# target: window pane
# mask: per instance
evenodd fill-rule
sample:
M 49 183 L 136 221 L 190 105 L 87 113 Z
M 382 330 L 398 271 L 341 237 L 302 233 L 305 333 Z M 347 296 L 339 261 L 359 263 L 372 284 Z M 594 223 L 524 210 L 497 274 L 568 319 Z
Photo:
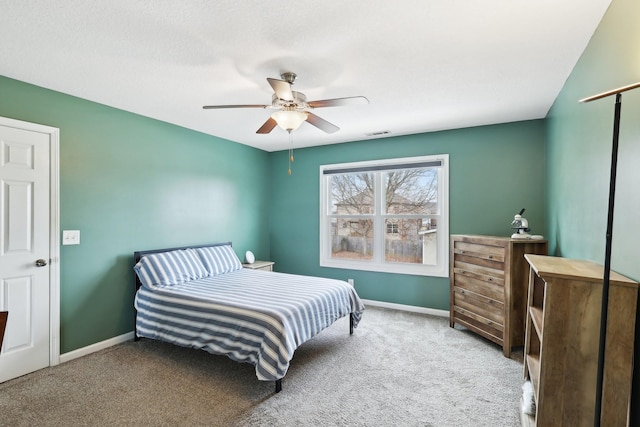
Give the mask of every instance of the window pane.
M 348 219 L 341 218 L 332 220 L 331 233 L 331 257 L 338 259 L 372 260 L 373 248 L 373 221 L 370 219 L 358 219 L 354 218 Z
M 385 201 L 384 206 L 386 214 L 438 214 L 438 176 L 437 169 L 431 168 L 420 168 L 418 169 L 409 169 L 389 171 L 384 173 L 385 193 Z
M 422 264 L 427 265 L 432 265 L 434 266 L 438 264 L 437 251 L 438 253 L 438 243 L 437 222 L 435 218 L 423 218 L 419 233 L 422 237 L 422 245 L 423 249 Z
M 389 218 L 385 220 L 385 262 L 410 263 L 428 265 L 437 265 L 437 235 L 436 220 L 433 218 L 415 219 Z
M 330 175 L 330 201 L 329 208 L 332 214 L 345 215 L 370 214 L 374 214 L 374 179 L 372 173 L 349 173 L 349 174 Z

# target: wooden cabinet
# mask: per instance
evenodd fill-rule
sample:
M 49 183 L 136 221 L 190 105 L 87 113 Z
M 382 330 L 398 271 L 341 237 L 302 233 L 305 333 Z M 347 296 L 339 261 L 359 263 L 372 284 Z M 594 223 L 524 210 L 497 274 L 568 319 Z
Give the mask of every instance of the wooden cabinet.
M 518 239 L 473 235 L 452 235 L 450 243 L 450 327 L 457 323 L 502 346 L 504 355 L 510 357 L 512 347 L 524 345 L 527 289 L 529 268 L 523 254 L 530 253 L 547 255 L 547 242 L 543 240 Z
M 536 255 L 525 255 L 530 266 L 526 329 L 524 375 L 533 382 L 536 407 L 535 425 L 542 427 L 563 425 L 580 426 L 592 426 L 594 422 L 603 273 L 603 267 L 594 262 Z M 611 271 L 609 292 L 601 425 L 609 427 L 626 426 L 632 375 L 632 364 L 638 283 Z
M 246 263 L 242 264 L 244 269 L 245 268 L 260 270 L 273 271 L 273 268 L 274 262 L 270 261 L 259 261 L 257 260 L 252 263 Z

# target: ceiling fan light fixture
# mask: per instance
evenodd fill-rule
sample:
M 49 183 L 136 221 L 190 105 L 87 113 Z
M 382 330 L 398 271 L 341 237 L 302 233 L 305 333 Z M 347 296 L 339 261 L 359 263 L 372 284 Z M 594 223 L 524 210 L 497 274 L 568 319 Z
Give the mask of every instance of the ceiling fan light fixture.
M 316 108 L 368 104 L 369 100 L 363 96 L 354 96 L 339 98 L 317 100 L 308 102 L 306 97 L 302 92 L 293 91 L 291 87 L 296 77 L 296 73 L 288 72 L 281 74 L 282 79 L 266 78 L 273 91 L 270 105 L 258 104 L 246 104 L 204 105 L 203 109 L 255 108 L 276 110 L 256 132 L 258 134 L 269 134 L 277 125 L 290 134 L 301 126 L 302 122 L 306 121 L 311 125 L 326 133 L 331 134 L 341 129 L 337 126 L 307 110 Z
M 294 110 L 282 110 L 273 113 L 271 117 L 282 129 L 290 133 L 295 130 L 299 128 L 303 122 L 307 120 L 307 113 Z

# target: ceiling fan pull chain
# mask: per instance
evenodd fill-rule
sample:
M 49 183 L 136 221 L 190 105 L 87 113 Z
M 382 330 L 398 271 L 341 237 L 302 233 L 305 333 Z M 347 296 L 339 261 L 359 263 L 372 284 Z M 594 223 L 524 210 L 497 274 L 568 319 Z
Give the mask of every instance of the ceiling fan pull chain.
M 293 151 L 293 135 L 291 131 L 289 131 L 289 139 L 288 168 L 288 175 L 291 175 L 291 164 L 294 160 Z

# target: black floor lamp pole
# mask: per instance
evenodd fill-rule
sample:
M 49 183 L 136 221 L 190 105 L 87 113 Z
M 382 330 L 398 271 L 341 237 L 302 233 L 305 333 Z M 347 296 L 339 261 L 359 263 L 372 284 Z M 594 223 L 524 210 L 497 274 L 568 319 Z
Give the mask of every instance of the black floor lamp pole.
M 616 94 L 611 164 L 609 195 L 607 224 L 604 268 L 602 292 L 602 303 L 600 325 L 600 330 L 596 392 L 594 426 L 599 427 L 601 419 L 602 398 L 605 356 L 606 340 L 606 329 L 608 314 L 608 305 L 610 281 L 612 239 L 613 220 L 615 195 L 618 150 L 619 130 L 621 107 L 621 93 Z
M 608 305 L 610 281 L 612 238 L 615 195 L 620 124 L 622 92 L 640 87 L 640 83 L 636 83 L 631 85 L 596 95 L 580 100 L 580 102 L 588 102 L 610 96 L 615 94 L 616 98 L 614 116 L 612 153 L 611 160 L 610 180 L 608 210 L 603 280 L 602 293 L 602 300 L 597 375 L 595 408 L 594 419 L 594 426 L 599 427 L 601 422 L 603 382 L 604 375 L 606 340 L 606 329 L 608 313 Z

